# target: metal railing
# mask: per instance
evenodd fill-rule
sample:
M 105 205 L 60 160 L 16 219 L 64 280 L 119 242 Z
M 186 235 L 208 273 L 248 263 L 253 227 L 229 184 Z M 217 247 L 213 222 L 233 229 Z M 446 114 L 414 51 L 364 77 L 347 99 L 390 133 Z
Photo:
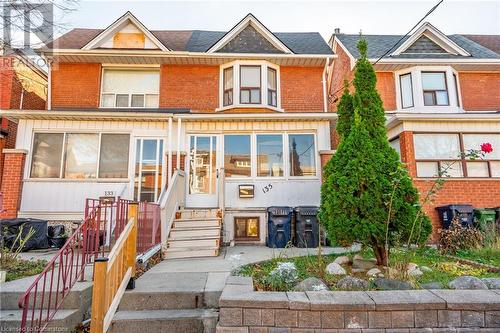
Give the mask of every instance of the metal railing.
M 159 204 L 146 202 L 140 202 L 138 207 L 137 246 L 137 253 L 144 253 L 153 247 L 161 242 L 161 223 L 160 208 Z
M 67 240 L 65 244 L 56 254 L 19 299 L 19 307 L 23 310 L 20 331 L 24 332 L 43 332 L 62 304 L 64 300 L 76 282 L 84 279 L 86 265 L 105 255 L 111 248 L 113 240 L 117 239 L 125 227 L 128 219 L 128 206 L 131 201 L 119 199 L 115 201 L 110 201 L 91 199 L 86 199 L 85 216 L 83 222 Z

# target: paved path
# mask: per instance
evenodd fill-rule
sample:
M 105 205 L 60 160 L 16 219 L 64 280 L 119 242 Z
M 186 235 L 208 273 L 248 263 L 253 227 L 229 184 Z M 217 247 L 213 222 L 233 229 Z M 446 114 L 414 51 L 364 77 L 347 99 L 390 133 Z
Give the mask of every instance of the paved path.
M 273 249 L 262 246 L 235 246 L 223 248 L 219 256 L 215 257 L 180 259 L 173 259 L 165 260 L 155 266 L 139 278 L 136 282 L 136 291 L 150 292 L 155 290 L 162 291 L 177 291 L 181 292 L 192 291 L 210 293 L 220 293 L 224 287 L 225 281 L 233 269 L 239 266 L 271 259 L 277 257 L 292 257 L 318 254 L 316 249 L 293 248 L 281 249 Z M 355 248 L 342 248 L 322 247 L 322 254 L 343 253 L 359 249 Z

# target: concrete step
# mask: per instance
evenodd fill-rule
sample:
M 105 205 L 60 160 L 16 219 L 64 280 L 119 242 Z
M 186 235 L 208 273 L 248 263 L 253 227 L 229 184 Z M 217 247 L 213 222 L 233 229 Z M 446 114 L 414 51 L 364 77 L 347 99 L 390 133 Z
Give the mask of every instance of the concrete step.
M 204 227 L 213 227 L 220 226 L 221 224 L 221 219 L 217 218 L 211 218 L 209 219 L 182 219 L 174 220 L 172 228 L 177 228 Z
M 219 247 L 197 247 L 195 248 L 171 248 L 166 250 L 165 257 L 167 259 L 192 258 L 197 257 L 210 257 L 219 255 Z
M 193 238 L 179 239 L 169 239 L 167 244 L 168 249 L 175 248 L 184 248 L 207 247 L 219 247 L 220 243 L 220 239 L 219 235 L 214 237 Z
M 188 309 L 204 308 L 204 295 L 203 290 L 194 291 L 138 291 L 132 290 L 124 293 L 119 306 L 119 311 L 131 311 L 154 310 L 165 310 Z
M 72 332 L 77 325 L 81 324 L 82 320 L 82 316 L 81 311 L 77 310 L 58 310 L 55 315 L 50 322 L 46 330 L 50 332 L 51 328 L 55 331 L 62 328 L 67 329 L 68 332 Z M 22 310 L 2 310 L 0 313 L 0 322 L 1 332 L 18 332 L 20 327 L 22 316 Z M 27 327 L 27 332 L 31 332 L 30 325 L 29 321 Z
M 154 310 L 132 311 L 118 311 L 114 317 L 109 332 L 112 333 L 129 333 L 143 332 L 154 333 L 158 332 L 181 333 L 215 333 L 218 315 L 217 311 L 209 309 L 193 309 L 189 310 Z
M 215 209 L 186 209 L 178 210 L 177 213 L 177 217 L 181 219 L 198 218 L 213 218 L 217 217 L 221 214 L 219 209 L 217 208 L 213 208 Z
M 196 238 L 213 237 L 220 236 L 221 230 L 221 226 L 216 227 L 194 228 L 185 228 L 179 229 L 175 228 L 170 231 L 169 239 L 177 239 Z

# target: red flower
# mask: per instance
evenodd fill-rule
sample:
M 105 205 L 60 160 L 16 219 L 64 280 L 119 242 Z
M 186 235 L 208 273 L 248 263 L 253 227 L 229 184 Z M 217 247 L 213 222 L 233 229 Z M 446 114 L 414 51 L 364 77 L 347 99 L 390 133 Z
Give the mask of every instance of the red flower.
M 484 143 L 480 145 L 481 149 L 482 152 L 487 153 L 491 153 L 493 150 L 491 143 Z

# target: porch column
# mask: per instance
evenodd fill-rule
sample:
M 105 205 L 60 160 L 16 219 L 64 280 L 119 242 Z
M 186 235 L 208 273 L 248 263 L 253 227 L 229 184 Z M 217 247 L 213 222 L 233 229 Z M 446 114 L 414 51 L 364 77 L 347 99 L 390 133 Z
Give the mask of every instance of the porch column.
M 176 169 L 178 170 L 182 169 L 180 168 L 181 158 L 180 154 L 181 150 L 181 118 L 178 118 L 177 125 L 177 144 L 176 163 Z
M 168 175 L 167 179 L 168 183 L 168 187 L 170 187 L 170 182 L 172 175 L 172 117 L 169 118 L 168 129 Z
M 3 179 L 0 190 L 3 194 L 3 204 L 0 213 L 0 218 L 16 218 L 20 206 L 22 190 L 25 159 L 27 151 L 22 149 L 3 149 L 4 159 L 4 166 L 9 166 L 3 169 Z

